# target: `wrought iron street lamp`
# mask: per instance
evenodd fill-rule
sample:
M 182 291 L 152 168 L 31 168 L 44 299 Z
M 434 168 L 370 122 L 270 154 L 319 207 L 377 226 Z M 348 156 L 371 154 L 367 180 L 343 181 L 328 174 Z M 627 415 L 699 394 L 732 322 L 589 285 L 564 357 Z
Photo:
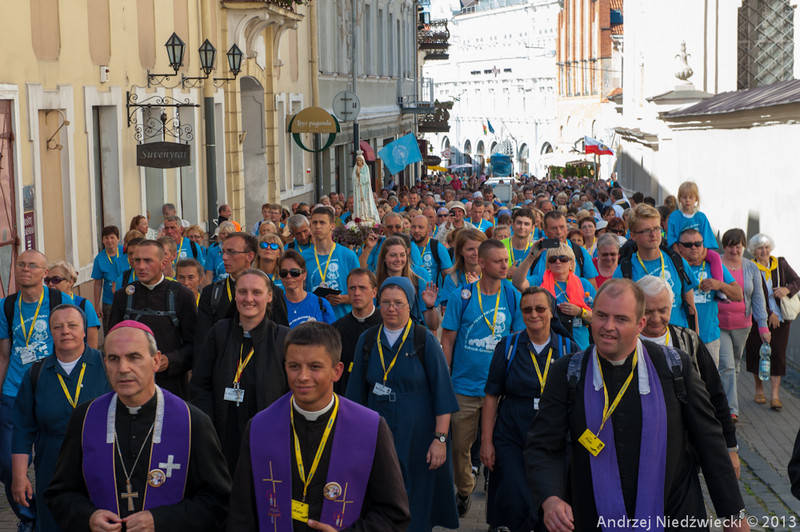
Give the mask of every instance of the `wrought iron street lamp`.
M 183 64 L 183 60 L 185 51 L 185 43 L 174 31 L 165 44 L 167 52 L 169 64 L 175 73 L 160 74 L 152 73 L 148 70 L 147 72 L 148 80 L 148 88 L 152 85 L 160 85 L 172 77 L 176 75 Z

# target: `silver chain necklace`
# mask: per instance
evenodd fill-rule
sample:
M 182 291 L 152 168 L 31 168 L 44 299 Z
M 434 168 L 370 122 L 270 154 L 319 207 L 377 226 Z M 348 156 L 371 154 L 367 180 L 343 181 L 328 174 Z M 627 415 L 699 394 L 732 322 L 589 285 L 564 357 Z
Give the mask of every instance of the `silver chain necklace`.
M 128 511 L 134 511 L 134 499 L 139 497 L 138 492 L 132 492 L 131 477 L 133 472 L 152 432 L 156 422 L 152 423 L 148 432 L 139 450 L 131 469 L 130 474 L 126 469 L 120 447 L 116 427 L 114 430 L 114 441 L 123 471 L 126 478 L 126 491 L 121 493 L 120 492 L 120 497 L 127 500 L 128 506 Z

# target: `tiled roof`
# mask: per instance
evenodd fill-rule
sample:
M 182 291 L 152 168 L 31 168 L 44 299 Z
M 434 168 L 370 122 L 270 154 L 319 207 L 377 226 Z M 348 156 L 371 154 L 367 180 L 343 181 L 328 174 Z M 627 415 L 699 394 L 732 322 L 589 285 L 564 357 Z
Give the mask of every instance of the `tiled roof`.
M 616 10 L 623 11 L 623 0 L 610 0 L 609 5 L 610 3 L 610 9 L 614 9 Z
M 724 114 L 773 106 L 800 103 L 800 79 L 795 79 L 744 90 L 725 92 L 683 109 L 679 109 L 662 115 L 671 118 Z

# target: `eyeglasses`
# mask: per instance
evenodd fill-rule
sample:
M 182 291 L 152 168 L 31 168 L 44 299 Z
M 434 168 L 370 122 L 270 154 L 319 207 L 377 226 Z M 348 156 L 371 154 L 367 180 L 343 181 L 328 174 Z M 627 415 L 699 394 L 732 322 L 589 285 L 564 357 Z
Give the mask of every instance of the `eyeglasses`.
M 286 269 L 279 269 L 279 275 L 281 278 L 285 278 L 291 275 L 291 277 L 296 278 L 303 274 L 305 272 L 298 268 L 293 268 L 288 270 Z
M 398 301 L 382 301 L 379 306 L 390 309 L 392 308 L 401 309 L 408 305 L 407 304 L 406 302 Z
M 62 282 L 68 280 L 65 278 L 63 278 L 59 276 L 54 276 L 50 277 L 45 277 L 44 280 L 45 284 L 59 284 Z
M 703 246 L 703 241 L 695 241 L 693 242 L 679 242 L 680 245 L 685 248 L 690 249 L 693 247 L 699 248 Z
M 445 217 L 449 215 L 447 214 L 439 214 L 436 216 L 441 217 Z
M 398 231 L 402 229 L 402 224 L 398 224 L 394 225 L 385 224 L 384 227 L 387 229 L 392 229 Z
M 527 307 L 521 307 L 520 309 L 523 314 L 529 314 L 535 311 L 538 314 L 543 314 L 550 310 L 549 307 L 543 306 L 539 306 L 531 307 L 525 306 Z
M 249 253 L 247 250 L 243 251 L 229 250 L 223 249 L 221 253 L 222 256 L 232 256 Z
M 645 229 L 637 231 L 633 231 L 633 234 L 642 235 L 647 235 L 645 234 L 653 235 L 657 234 L 661 232 L 661 228 L 659 227 L 652 227 L 654 228 Z
M 264 242 L 260 242 L 259 245 L 260 249 L 279 250 L 280 248 L 279 244 L 275 243 Z
M 577 219 L 567 218 L 567 223 L 571 223 L 575 224 L 577 223 Z
M 568 256 L 564 255 L 557 255 L 553 256 L 548 256 L 547 262 L 550 264 L 553 264 L 557 262 L 567 263 L 572 259 Z
M 35 270 L 40 269 L 44 269 L 44 267 L 33 263 L 17 262 L 16 267 L 21 270 L 23 270 L 27 269 L 32 271 Z

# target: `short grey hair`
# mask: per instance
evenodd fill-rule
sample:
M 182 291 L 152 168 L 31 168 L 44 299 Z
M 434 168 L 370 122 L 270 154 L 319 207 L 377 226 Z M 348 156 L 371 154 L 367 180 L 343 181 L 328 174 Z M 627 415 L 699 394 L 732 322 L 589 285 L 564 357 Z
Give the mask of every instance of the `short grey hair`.
M 749 241 L 748 246 L 748 251 L 752 254 L 754 254 L 756 249 L 760 247 L 767 246 L 771 254 L 775 246 L 774 240 L 766 234 L 762 233 L 758 233 L 752 237 Z
M 227 231 L 231 233 L 236 231 L 236 227 L 234 223 L 230 221 L 225 221 L 220 224 L 218 228 L 218 232 L 221 231 Z
M 598 249 L 606 247 L 613 247 L 619 249 L 620 246 L 618 236 L 612 233 L 606 233 L 597 238 L 597 243 L 596 248 Z
M 287 220 L 287 224 L 290 231 L 298 229 L 304 225 L 309 225 L 309 220 L 305 215 L 301 214 L 292 214 Z
M 657 297 L 662 291 L 666 290 L 670 297 L 671 304 L 674 304 L 674 293 L 668 283 L 660 277 L 651 275 L 647 275 L 636 281 L 636 284 L 644 293 L 646 297 Z

